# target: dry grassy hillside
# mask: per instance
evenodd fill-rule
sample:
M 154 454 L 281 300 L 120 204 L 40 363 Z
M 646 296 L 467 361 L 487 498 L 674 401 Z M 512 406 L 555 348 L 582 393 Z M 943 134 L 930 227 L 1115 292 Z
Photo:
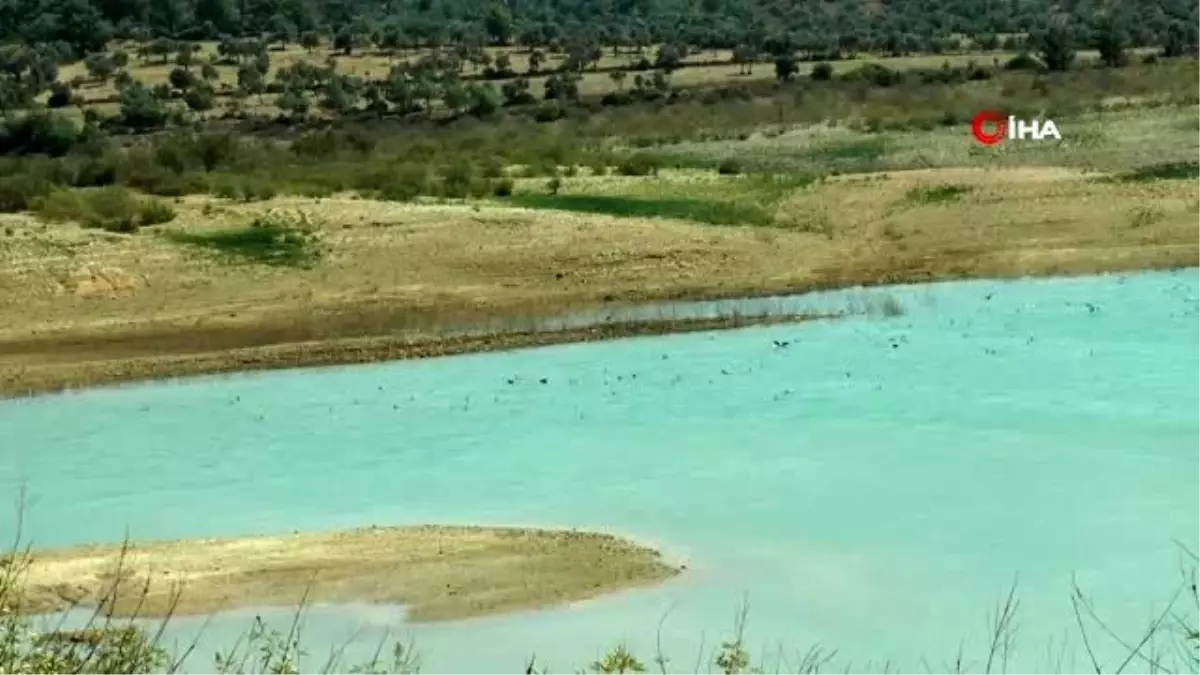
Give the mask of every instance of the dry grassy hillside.
M 569 308 L 650 299 L 774 293 L 822 286 L 963 277 L 1075 273 L 1196 265 L 1198 197 L 1190 181 L 1116 182 L 1072 169 L 1020 168 L 1008 170 L 944 169 L 841 176 L 796 189 L 781 197 L 767 225 L 715 226 L 664 218 L 634 218 L 517 207 L 500 201 L 453 204 L 398 204 L 341 196 L 327 199 L 279 198 L 249 205 L 198 197 L 180 199 L 175 222 L 135 236 L 109 234 L 65 224 L 41 224 L 28 215 L 6 216 L 0 277 L 0 362 L 5 365 L 7 392 L 136 376 L 127 359 L 173 358 L 180 372 L 195 372 L 177 361 L 220 350 L 396 335 L 431 336 L 450 326 L 550 314 Z M 225 232 L 265 213 L 301 216 L 316 230 L 312 237 L 324 255 L 310 269 L 237 263 L 162 234 Z M 685 192 L 712 195 L 735 190 L 746 178 L 694 172 L 665 172 L 655 179 L 577 178 L 564 180 L 563 196 Z M 223 370 L 249 358 L 230 353 L 224 368 L 214 366 L 210 355 L 203 369 Z M 541 189 L 533 180 L 517 189 Z

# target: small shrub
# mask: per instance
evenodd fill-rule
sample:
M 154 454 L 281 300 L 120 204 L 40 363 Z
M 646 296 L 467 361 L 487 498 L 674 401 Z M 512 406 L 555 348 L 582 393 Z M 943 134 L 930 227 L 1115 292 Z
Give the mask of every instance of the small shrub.
M 25 174 L 16 174 L 5 176 L 0 176 L 0 213 L 14 213 L 28 210 L 34 201 L 48 194 L 54 189 L 54 185 L 48 180 L 40 176 Z
M 742 166 L 740 162 L 733 158 L 726 158 L 721 161 L 717 168 L 718 173 L 722 175 L 737 175 L 743 172 Z
M 811 79 L 818 81 L 827 81 L 832 79 L 833 75 L 833 66 L 826 62 L 819 62 L 813 66 L 811 73 Z
M 873 137 L 834 142 L 815 148 L 811 152 L 814 161 L 823 164 L 847 164 L 855 170 L 864 171 L 874 168 L 877 162 L 886 156 L 892 145 L 886 136 Z M 872 132 L 882 132 L 882 120 L 870 117 L 867 121 L 868 130 Z
M 622 160 L 618 165 L 616 170 L 619 175 L 626 176 L 639 176 L 656 175 L 659 169 L 660 163 L 657 159 L 645 154 L 636 154 Z
M 396 170 L 391 181 L 380 190 L 382 198 L 393 201 L 410 201 L 421 195 L 429 193 L 429 176 L 427 170 L 423 165 L 403 165 Z
M 957 200 L 963 195 L 971 191 L 971 186 L 958 184 L 948 184 L 929 187 L 920 187 L 909 190 L 906 196 L 906 200 L 917 203 L 940 203 Z
M 613 649 L 602 658 L 592 664 L 592 669 L 599 673 L 606 674 L 639 674 L 647 672 L 645 666 L 629 652 L 626 646 L 622 644 Z
M 0 155 L 40 155 L 61 156 L 70 151 L 80 140 L 81 129 L 76 123 L 58 113 L 31 113 L 0 120 Z
M 221 199 L 234 200 L 239 198 L 241 190 L 238 184 L 232 180 L 222 180 L 214 184 L 213 189 L 213 194 Z
M 467 191 L 469 197 L 480 199 L 492 194 L 493 190 L 492 181 L 487 178 L 479 176 L 474 176 L 469 180 Z
M 855 70 L 845 74 L 844 79 L 851 81 L 864 81 L 879 87 L 887 87 L 902 83 L 904 79 L 904 74 L 877 63 L 868 63 Z
M 164 218 L 169 212 L 170 219 L 174 219 L 174 212 L 168 204 L 149 206 L 126 188 L 115 186 L 77 190 L 67 189 L 58 189 L 32 203 L 31 210 L 44 220 L 55 222 L 76 222 L 84 227 L 101 229 L 112 232 L 127 233 L 135 232 L 141 225 L 147 224 L 144 219 Z
M 1023 70 L 1037 72 L 1043 72 L 1045 69 L 1045 65 L 1032 55 L 1027 52 L 1021 52 L 1004 63 L 1003 68 L 1006 70 Z
M 174 220 L 177 214 L 172 206 L 168 203 L 164 201 L 156 199 L 145 199 L 141 205 L 139 212 L 138 220 L 141 226 L 149 226 L 166 223 Z
M 1162 210 L 1151 206 L 1142 205 L 1135 208 L 1130 212 L 1129 217 L 1130 227 L 1136 229 L 1151 225 L 1161 221 L 1165 216 Z
M 471 194 L 474 177 L 474 168 L 467 162 L 456 162 L 442 167 L 440 171 L 441 177 L 441 196 L 449 198 L 465 198 Z
M 506 198 L 512 195 L 514 187 L 514 183 L 512 179 L 508 178 L 502 178 L 493 183 L 493 195 L 502 198 Z
M 565 112 L 559 104 L 553 101 L 547 101 L 538 106 L 534 114 L 534 119 L 538 122 L 553 122 L 563 117 Z
M 505 168 L 504 163 L 501 158 L 493 155 L 487 158 L 483 163 L 481 168 L 483 176 L 490 179 L 499 178 L 505 176 Z
M 1118 179 L 1127 182 L 1143 182 L 1161 180 L 1196 180 L 1200 175 L 1200 163 L 1194 160 L 1184 160 L 1186 161 L 1159 163 L 1140 167 L 1122 174 Z
M 241 200 L 245 202 L 264 201 L 271 199 L 279 192 L 276 187 L 270 180 L 249 180 L 242 183 L 241 188 Z

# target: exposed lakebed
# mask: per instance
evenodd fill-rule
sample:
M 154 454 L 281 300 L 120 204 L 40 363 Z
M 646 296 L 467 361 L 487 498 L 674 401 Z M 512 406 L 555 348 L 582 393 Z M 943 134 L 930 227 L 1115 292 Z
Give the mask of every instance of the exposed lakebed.
M 676 670 L 691 669 L 703 636 L 710 650 L 747 597 L 749 647 L 770 661 L 781 643 L 789 656 L 817 642 L 840 650 L 839 663 L 890 660 L 900 668 L 942 667 L 964 645 L 971 659 L 983 658 L 987 616 L 1018 576 L 1020 631 L 1015 665 L 1048 669 L 1047 642 L 1071 637 L 1070 580 L 1073 573 L 1117 630 L 1141 628 L 1178 585 L 1179 544 L 1198 549 L 1198 281 L 1195 269 L 1175 272 L 1008 282 L 961 282 L 885 289 L 905 313 L 352 367 L 271 372 L 134 385 L 0 403 L 0 490 L 14 496 L 27 485 L 26 531 L 37 547 L 133 539 L 223 536 L 418 523 L 575 527 L 629 535 L 689 564 L 687 573 L 663 585 L 594 600 L 578 607 L 442 624 L 404 625 L 399 609 L 365 605 L 313 609 L 306 631 L 316 658 L 365 621 L 360 643 L 371 652 L 383 628 L 415 638 L 427 671 L 518 670 L 533 652 L 558 671 L 580 667 L 622 639 L 649 662 L 662 615 L 663 645 Z M 862 294 L 834 292 L 785 300 L 744 301 L 748 315 L 764 302 L 786 311 L 853 309 Z M 205 630 L 217 642 L 249 626 L 252 610 L 224 615 Z M 188 620 L 177 627 L 185 634 L 201 624 Z M 210 668 L 204 648 L 194 669 Z M 288 612 L 262 612 L 285 622 Z

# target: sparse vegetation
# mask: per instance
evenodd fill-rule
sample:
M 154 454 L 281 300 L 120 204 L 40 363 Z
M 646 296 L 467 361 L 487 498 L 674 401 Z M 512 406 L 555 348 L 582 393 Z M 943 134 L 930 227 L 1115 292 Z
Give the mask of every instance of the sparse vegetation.
M 75 222 L 86 227 L 121 233 L 132 233 L 141 227 L 169 222 L 175 218 L 175 211 L 165 202 L 152 198 L 139 197 L 127 189 L 117 186 L 93 189 L 56 189 L 43 197 L 39 197 L 30 204 L 30 210 L 43 219 L 52 222 Z
M 733 158 L 726 158 L 717 166 L 717 172 L 723 175 L 736 175 L 742 173 L 743 170 L 740 162 Z
M 1120 180 L 1131 181 L 1182 180 L 1195 180 L 1200 177 L 1200 163 L 1193 160 L 1151 164 L 1131 170 L 1120 175 Z
M 1142 228 L 1160 222 L 1165 216 L 1162 210 L 1151 206 L 1143 205 L 1134 208 L 1130 214 L 1130 227 L 1135 228 Z
M 772 214 L 761 208 L 740 203 L 678 198 L 672 199 L 655 199 L 615 196 L 572 194 L 517 194 L 510 198 L 511 203 L 527 208 L 550 209 L 638 218 L 674 218 L 716 225 L 762 225 L 771 223 Z
M 954 184 L 914 188 L 906 194 L 906 199 L 911 202 L 922 204 L 942 203 L 957 200 L 972 190 L 971 186 Z

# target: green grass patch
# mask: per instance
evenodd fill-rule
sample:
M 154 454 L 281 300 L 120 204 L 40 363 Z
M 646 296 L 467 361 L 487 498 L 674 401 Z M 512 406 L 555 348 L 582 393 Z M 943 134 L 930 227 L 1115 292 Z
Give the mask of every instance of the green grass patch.
M 1117 179 L 1123 182 L 1142 182 L 1158 180 L 1195 180 L 1200 178 L 1200 162 L 1193 160 L 1153 164 L 1137 168 L 1120 174 Z
M 515 205 L 535 209 L 546 209 L 592 213 L 631 218 L 667 218 L 688 220 L 715 225 L 765 225 L 772 221 L 772 213 L 758 206 L 730 202 L 683 198 L 636 198 L 624 196 L 573 194 L 527 194 L 512 195 L 507 201 Z
M 167 232 L 163 235 L 177 243 L 198 247 L 219 255 L 232 262 L 258 264 L 276 267 L 294 267 L 309 268 L 319 261 L 323 254 L 316 233 L 303 217 L 294 219 L 278 215 L 269 215 L 257 219 L 248 226 L 200 233 L 186 232 Z
M 921 204 L 934 204 L 955 201 L 971 191 L 971 186 L 959 184 L 946 184 L 935 186 L 913 188 L 906 193 L 906 201 Z
M 822 179 L 822 175 L 815 173 L 794 172 L 785 174 L 758 174 L 745 177 L 733 183 L 756 201 L 774 204 L 780 201 L 796 190 L 806 187 Z
M 877 163 L 886 157 L 892 149 L 892 142 L 887 136 L 875 135 L 868 137 L 837 142 L 815 147 L 810 150 L 810 157 L 815 164 L 837 170 L 869 171 L 874 169 Z

